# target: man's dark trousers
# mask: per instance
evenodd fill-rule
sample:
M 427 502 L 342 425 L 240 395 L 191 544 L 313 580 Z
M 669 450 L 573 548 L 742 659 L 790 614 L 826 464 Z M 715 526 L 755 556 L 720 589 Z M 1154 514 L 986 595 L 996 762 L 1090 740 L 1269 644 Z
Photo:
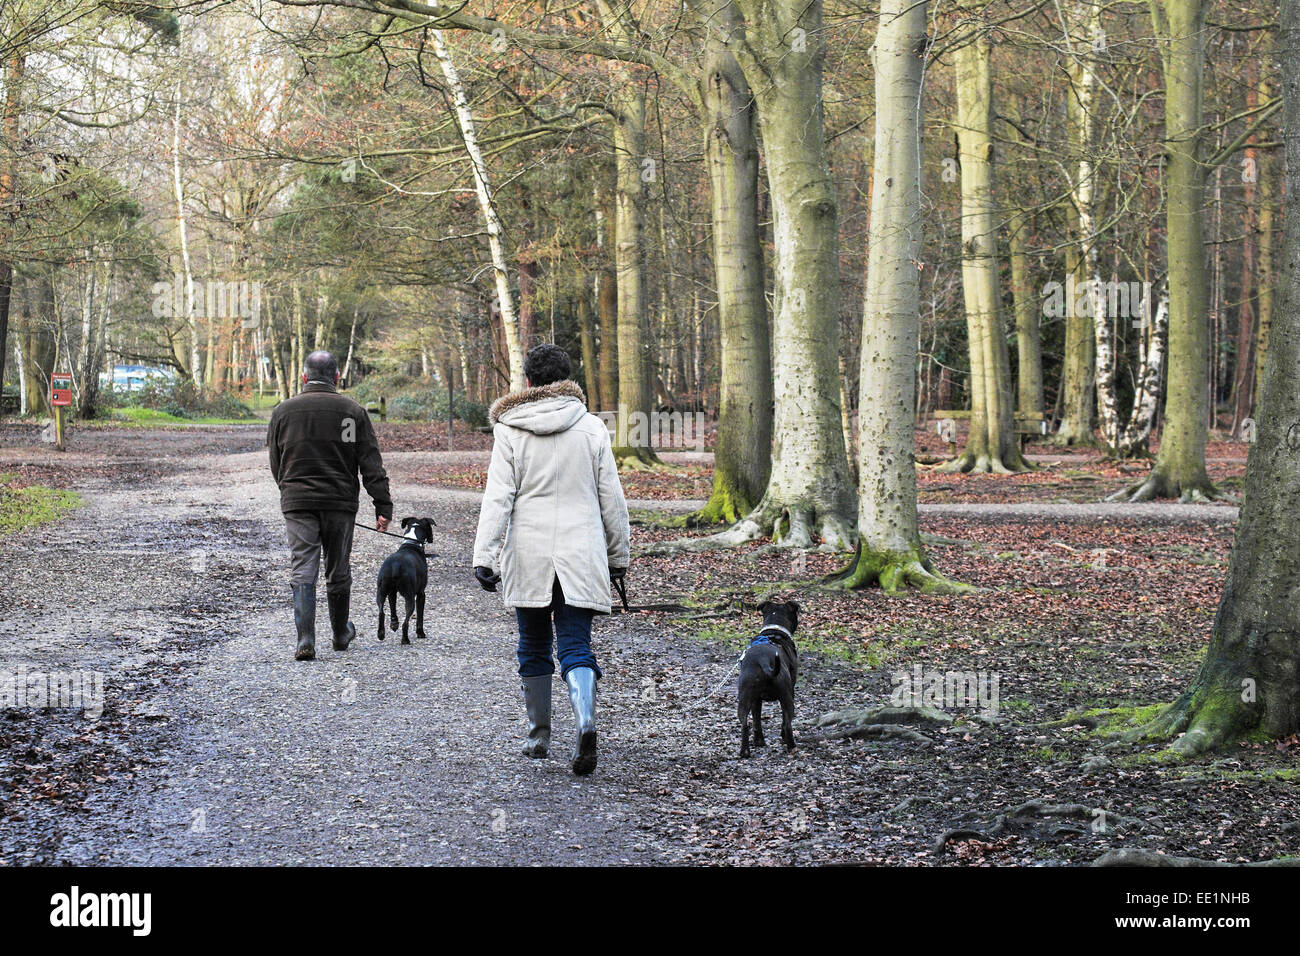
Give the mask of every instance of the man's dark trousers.
M 315 584 L 318 577 L 321 555 L 324 554 L 326 591 L 330 594 L 349 592 L 351 587 L 350 556 L 353 540 L 355 512 L 338 510 L 297 510 L 284 513 L 290 554 L 290 585 Z

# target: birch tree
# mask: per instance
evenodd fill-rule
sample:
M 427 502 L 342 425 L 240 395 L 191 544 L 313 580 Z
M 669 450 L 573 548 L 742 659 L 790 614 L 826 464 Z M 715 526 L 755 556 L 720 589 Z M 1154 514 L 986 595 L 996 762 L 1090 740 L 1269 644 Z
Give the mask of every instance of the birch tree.
M 511 391 L 521 390 L 525 385 L 523 353 L 515 305 L 509 282 L 509 271 L 502 240 L 503 230 L 494 199 L 483 154 L 479 146 L 473 115 L 461 81 L 441 30 L 431 28 L 429 32 L 435 56 L 450 90 L 461 138 L 470 161 L 478 201 L 485 224 L 493 268 L 494 280 L 509 365 Z

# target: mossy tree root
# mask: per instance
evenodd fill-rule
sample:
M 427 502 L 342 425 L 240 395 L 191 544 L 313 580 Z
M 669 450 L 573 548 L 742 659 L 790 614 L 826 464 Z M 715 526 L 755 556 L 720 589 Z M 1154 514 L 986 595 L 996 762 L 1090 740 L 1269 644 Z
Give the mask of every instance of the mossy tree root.
M 1155 740 L 1171 740 L 1169 749 L 1185 758 L 1221 749 L 1245 738 L 1258 728 L 1262 710 L 1244 703 L 1241 698 L 1241 688 L 1228 682 L 1203 683 L 1198 681 L 1174 703 L 1165 708 L 1149 722 L 1125 733 L 1119 739 L 1119 743 L 1132 744 Z
M 823 512 L 810 503 L 784 506 L 763 502 L 728 529 L 705 537 L 680 539 L 640 548 L 637 553 L 643 555 L 665 554 L 683 551 L 696 552 L 732 547 L 770 537 L 773 546 L 793 550 L 816 550 L 828 552 L 846 552 L 855 546 L 857 538 L 855 528 L 833 512 Z
M 671 470 L 671 466 L 661 460 L 653 449 L 644 447 L 616 446 L 613 451 L 617 466 L 620 470 L 629 471 L 664 471 Z
M 967 593 L 975 590 L 971 585 L 947 579 L 936 571 L 919 547 L 901 552 L 865 551 L 860 541 L 853 558 L 847 568 L 826 578 L 824 583 L 831 588 L 845 590 L 861 589 L 877 583 L 886 594 L 892 595 L 911 589 L 934 595 L 951 595 Z
M 1138 503 L 1161 499 L 1175 499 L 1182 503 L 1206 503 L 1227 500 L 1227 496 L 1213 485 L 1208 476 L 1203 474 L 1187 481 L 1170 476 L 1157 467 L 1142 481 L 1134 483 L 1107 497 L 1107 501 Z
M 1033 470 L 1029 464 L 1023 461 L 1015 467 L 1008 466 L 1000 457 L 969 452 L 964 452 L 953 459 L 933 469 L 940 473 L 1002 474 L 1007 475 L 1027 472 Z
M 713 491 L 710 498 L 703 508 L 684 517 L 684 526 L 690 528 L 721 524 L 734 525 L 753 509 L 754 503 L 747 500 L 742 492 L 728 483 L 720 472 L 715 471 Z

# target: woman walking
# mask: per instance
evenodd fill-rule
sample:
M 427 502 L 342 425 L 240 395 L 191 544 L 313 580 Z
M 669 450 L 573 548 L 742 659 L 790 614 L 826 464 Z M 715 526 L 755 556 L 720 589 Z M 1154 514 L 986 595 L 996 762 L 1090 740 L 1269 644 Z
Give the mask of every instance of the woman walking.
M 532 348 L 524 360 L 528 388 L 500 398 L 490 409 L 494 443 L 474 549 L 475 578 L 486 591 L 504 585 L 504 603 L 515 608 L 519 632 L 518 659 L 529 728 L 523 754 L 541 759 L 549 755 L 553 640 L 574 713 L 577 737 L 571 765 L 574 774 L 590 774 L 596 767 L 595 688 L 601 673 L 590 646 L 593 615 L 611 611 L 610 581 L 623 578 L 629 561 L 629 518 L 606 426 L 587 411 L 582 389 L 572 380 L 569 354 L 553 343 Z

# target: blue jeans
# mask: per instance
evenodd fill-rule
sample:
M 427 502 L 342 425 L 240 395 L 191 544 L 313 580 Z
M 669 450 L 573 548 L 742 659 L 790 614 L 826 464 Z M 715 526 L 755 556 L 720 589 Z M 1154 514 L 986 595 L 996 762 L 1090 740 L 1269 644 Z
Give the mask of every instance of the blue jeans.
M 565 603 L 558 577 L 553 586 L 553 598 L 550 607 L 534 608 L 516 608 L 519 636 L 518 651 L 519 673 L 522 678 L 553 674 L 555 670 L 551 652 L 553 638 L 564 678 L 573 668 L 588 667 L 595 671 L 597 677 L 602 676 L 591 649 L 591 629 L 595 612 L 591 609 L 571 607 Z

